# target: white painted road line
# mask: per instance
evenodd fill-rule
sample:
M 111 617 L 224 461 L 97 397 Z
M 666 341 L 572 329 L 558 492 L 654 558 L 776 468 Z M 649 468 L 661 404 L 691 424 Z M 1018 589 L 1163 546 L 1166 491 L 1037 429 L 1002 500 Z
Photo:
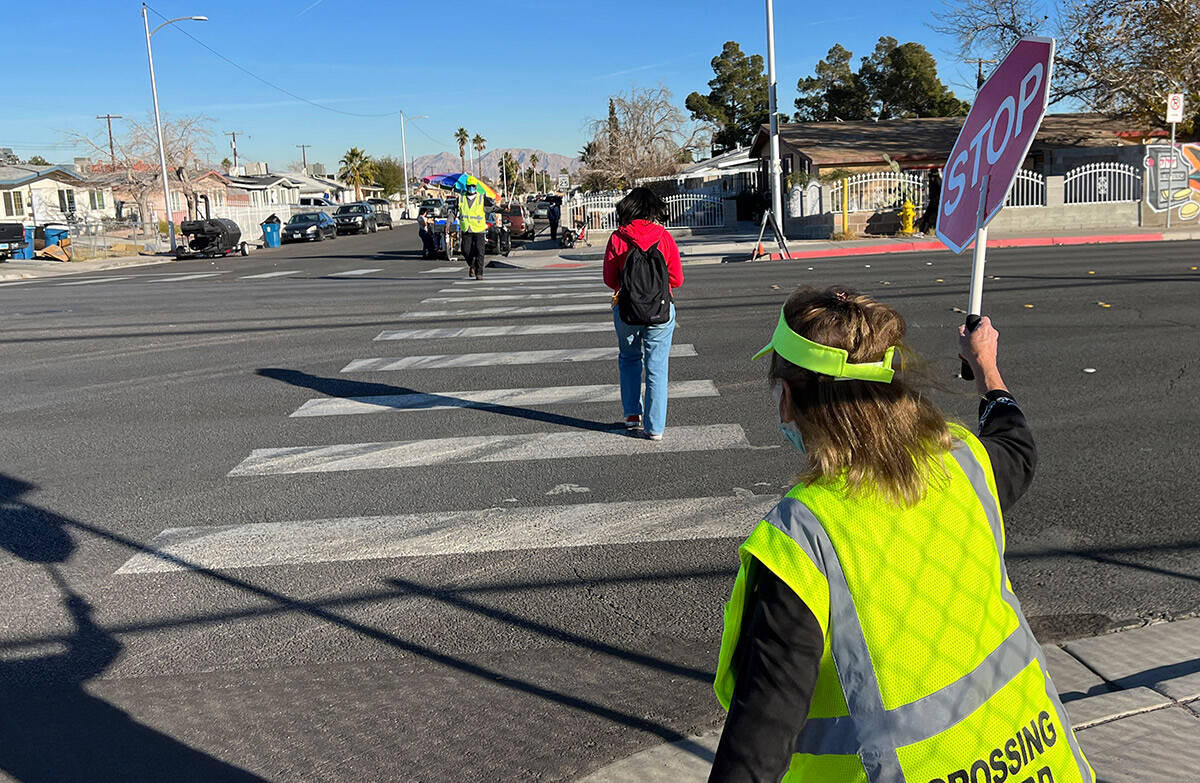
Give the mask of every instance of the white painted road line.
M 61 286 L 71 286 L 84 285 L 108 282 L 131 279 L 132 276 L 116 276 L 110 277 L 93 278 L 71 282 L 57 283 L 54 285 Z
M 292 270 L 288 271 L 280 271 L 244 276 L 239 279 L 262 279 L 278 277 L 291 275 L 300 274 L 302 270 Z
M 606 289 L 602 291 L 549 293 L 535 294 L 480 294 L 468 296 L 450 297 L 433 297 L 422 300 L 419 304 L 435 304 L 480 301 L 525 300 L 544 300 L 551 299 L 556 300 L 604 297 L 612 297 L 613 291 Z
M 671 427 L 662 441 L 652 441 L 629 434 L 624 429 L 607 431 L 577 430 L 534 434 L 452 437 L 439 439 L 257 449 L 230 472 L 228 476 L 252 476 L 418 467 L 437 465 L 599 457 L 751 448 L 741 425 L 731 424 Z
M 341 373 L 360 372 L 377 372 L 416 369 L 431 369 L 510 365 L 604 361 L 616 361 L 619 351 L 617 345 L 593 348 L 580 348 L 436 355 L 426 355 L 390 358 L 373 358 L 353 360 L 342 369 Z M 693 357 L 697 355 L 694 346 L 690 344 L 671 345 L 670 358 Z
M 194 274 L 162 278 L 157 280 L 147 281 L 153 283 L 161 283 L 185 281 L 212 277 L 224 274 L 224 272 L 211 272 L 209 273 Z
M 355 276 L 364 275 L 376 272 L 383 271 L 382 269 L 372 268 L 370 269 L 358 269 L 339 272 L 329 274 L 328 277 L 351 276 Z
M 485 286 L 490 284 L 537 283 L 547 284 L 561 282 L 573 282 L 602 281 L 602 275 L 598 273 L 583 275 L 551 275 L 523 276 L 485 275 L 485 281 L 462 280 L 453 282 L 454 286 Z
M 499 389 L 383 395 L 346 398 L 320 398 L 307 401 L 290 417 L 370 414 L 374 413 L 500 406 L 530 407 L 535 406 L 616 402 L 620 400 L 620 385 L 581 385 L 575 386 Z M 714 384 L 711 380 L 668 382 L 668 398 L 675 399 L 720 396 Z
M 0 282 L 0 287 L 14 286 L 40 282 L 46 282 L 48 278 L 38 278 L 36 279 L 27 279 L 8 282 Z
M 598 289 L 608 290 L 610 294 L 612 290 L 604 287 L 602 281 L 595 281 L 591 282 L 575 282 L 552 285 L 514 285 L 510 286 L 494 285 L 486 285 L 482 284 L 468 288 L 451 288 L 439 290 L 438 294 L 462 294 L 468 291 L 487 293 L 505 291 L 551 291 L 581 289 Z
M 609 302 L 593 303 L 580 302 L 576 304 L 562 305 L 527 306 L 503 306 L 463 309 L 407 312 L 398 316 L 397 320 L 405 321 L 412 320 L 424 320 L 432 318 L 457 318 L 488 317 L 500 315 L 549 315 L 547 314 L 611 311 L 612 307 Z
M 146 549 L 124 563 L 115 573 L 119 575 L 169 572 L 200 568 L 222 569 L 491 552 L 723 538 L 743 539 L 779 500 L 772 495 L 714 497 L 460 511 L 440 511 L 432 513 L 166 529 L 153 539 Z
M 428 274 L 463 271 L 464 267 L 462 266 L 453 266 L 451 267 L 440 267 L 432 269 L 424 270 L 420 273 Z
M 378 341 L 393 340 L 409 340 L 451 338 L 472 338 L 529 335 L 564 334 L 611 331 L 615 328 L 611 321 L 584 323 L 510 325 L 502 325 L 487 327 L 440 328 L 384 331 L 374 339 Z

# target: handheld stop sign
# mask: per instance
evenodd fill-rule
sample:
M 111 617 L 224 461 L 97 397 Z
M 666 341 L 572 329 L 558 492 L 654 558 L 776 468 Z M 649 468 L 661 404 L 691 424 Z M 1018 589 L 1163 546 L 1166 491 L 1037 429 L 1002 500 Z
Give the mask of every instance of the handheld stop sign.
M 973 330 L 980 319 L 988 224 L 1002 209 L 1012 185 L 1027 156 L 1047 108 L 1055 42 L 1052 38 L 1029 37 L 1019 40 L 979 90 L 954 146 L 948 157 L 943 176 L 936 230 L 937 236 L 952 251 L 959 254 L 974 242 L 974 247 L 967 328 Z M 962 368 L 964 378 L 970 380 L 974 376 L 964 360 Z

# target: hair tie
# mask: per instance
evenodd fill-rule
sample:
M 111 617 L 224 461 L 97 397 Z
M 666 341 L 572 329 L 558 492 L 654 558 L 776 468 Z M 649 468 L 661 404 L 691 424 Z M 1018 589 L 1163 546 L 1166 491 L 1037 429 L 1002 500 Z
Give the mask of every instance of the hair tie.
M 838 291 L 833 294 L 837 299 L 843 302 L 850 302 L 849 297 L 847 293 L 842 291 Z

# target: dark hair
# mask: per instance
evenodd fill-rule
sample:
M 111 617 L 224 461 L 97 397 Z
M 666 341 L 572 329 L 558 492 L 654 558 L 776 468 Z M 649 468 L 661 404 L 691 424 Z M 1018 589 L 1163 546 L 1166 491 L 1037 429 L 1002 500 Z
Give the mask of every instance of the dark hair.
M 657 222 L 664 222 L 667 214 L 667 207 L 665 202 L 648 188 L 636 187 L 616 204 L 618 223 L 621 227 L 627 225 L 636 220 L 647 220 Z

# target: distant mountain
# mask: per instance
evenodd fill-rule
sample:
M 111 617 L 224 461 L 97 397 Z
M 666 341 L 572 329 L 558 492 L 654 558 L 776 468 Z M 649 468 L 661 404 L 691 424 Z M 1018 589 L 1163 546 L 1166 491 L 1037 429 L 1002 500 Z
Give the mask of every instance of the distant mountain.
M 484 177 L 490 180 L 498 180 L 500 172 L 499 165 L 504 153 L 509 152 L 517 161 L 523 170 L 528 166 L 530 157 L 535 154 L 538 159 L 538 170 L 547 170 L 552 176 L 558 174 L 563 167 L 573 174 L 582 167 L 581 161 L 577 158 L 530 148 L 507 148 L 509 149 L 486 150 L 479 160 Z M 413 176 L 418 177 L 441 173 L 455 173 L 460 171 L 462 166 L 459 155 L 448 152 L 418 157 L 413 160 Z M 468 149 L 467 162 L 470 173 L 476 173 L 472 150 Z

